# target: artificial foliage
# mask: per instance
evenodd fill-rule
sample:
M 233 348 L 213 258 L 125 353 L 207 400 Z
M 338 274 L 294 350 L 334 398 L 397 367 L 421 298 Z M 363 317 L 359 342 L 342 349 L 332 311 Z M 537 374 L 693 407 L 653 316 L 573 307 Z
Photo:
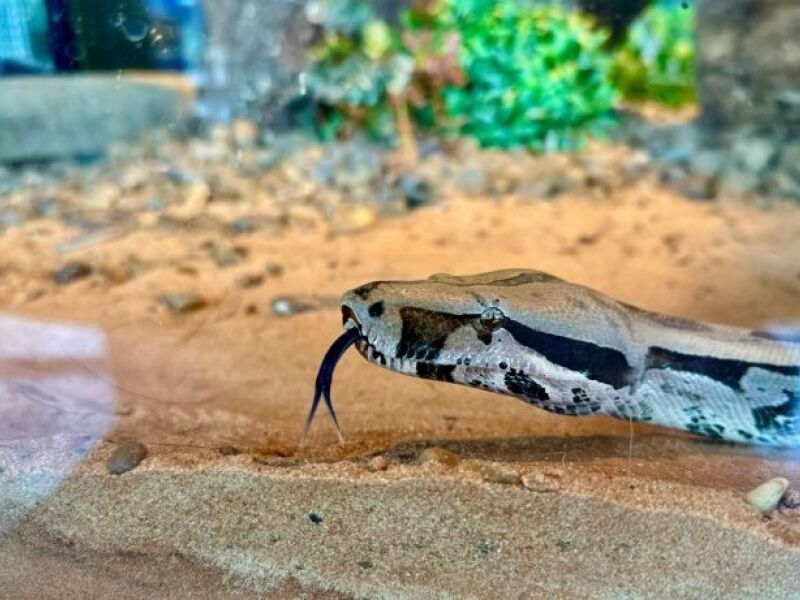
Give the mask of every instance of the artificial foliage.
M 633 24 L 623 45 L 617 52 L 614 60 L 613 79 L 626 99 L 637 101 L 652 101 L 675 107 L 691 103 L 696 100 L 695 74 L 695 41 L 694 37 L 695 19 L 694 7 L 685 2 L 680 3 L 654 4 Z
M 446 113 L 457 131 L 477 139 L 482 145 L 539 150 L 571 149 L 581 144 L 587 134 L 600 132 L 607 125 L 616 97 L 616 91 L 609 78 L 611 62 L 608 53 L 604 50 L 605 34 L 579 13 L 554 6 L 530 5 L 514 0 L 447 0 L 431 27 L 439 31 L 455 31 L 460 35 L 460 64 L 465 73 L 466 84 L 448 86 L 443 93 Z
M 363 0 L 328 0 L 321 3 L 322 40 L 312 49 L 311 65 L 305 74 L 305 85 L 307 92 L 318 105 L 317 131 L 325 138 L 331 138 L 353 129 L 364 129 L 377 138 L 389 138 L 395 134 L 395 118 L 392 113 L 389 95 L 405 91 L 410 79 L 412 66 L 410 58 L 396 51 L 397 45 L 394 34 L 386 23 L 376 18 L 371 3 Z
M 416 0 L 403 16 L 399 30 L 393 30 L 374 16 L 370 3 L 360 0 L 329 0 L 325 5 L 322 40 L 313 50 L 313 62 L 306 76 L 307 91 L 319 106 L 319 129 L 327 138 L 361 128 L 381 138 L 400 137 L 400 142 L 413 136 L 412 128 L 426 128 L 442 134 L 473 136 L 481 145 L 538 150 L 571 149 L 580 145 L 588 134 L 600 133 L 609 122 L 617 93 L 610 80 L 611 57 L 603 47 L 607 36 L 577 12 L 551 6 L 532 5 L 515 0 Z M 345 24 L 350 14 L 357 22 Z

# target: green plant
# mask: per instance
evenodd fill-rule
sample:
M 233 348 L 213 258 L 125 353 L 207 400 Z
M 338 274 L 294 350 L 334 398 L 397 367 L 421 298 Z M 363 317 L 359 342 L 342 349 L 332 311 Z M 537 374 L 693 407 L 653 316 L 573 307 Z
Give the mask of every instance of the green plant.
M 371 3 L 364 0 L 327 0 L 320 3 L 321 9 L 322 40 L 312 49 L 310 66 L 305 75 L 305 83 L 308 93 L 319 107 L 318 130 L 324 138 L 331 138 L 346 132 L 347 127 L 364 129 L 380 139 L 393 137 L 395 128 L 389 95 L 401 93 L 408 85 L 412 68 L 410 58 L 395 52 L 397 45 L 394 34 L 384 22 L 375 18 Z
M 626 99 L 639 101 L 652 100 L 671 106 L 679 106 L 694 102 L 696 98 L 695 77 L 694 8 L 683 3 L 668 6 L 656 4 L 650 7 L 632 26 L 625 42 L 617 52 L 614 60 L 613 79 Z
M 535 150 L 571 149 L 581 144 L 586 134 L 601 131 L 608 121 L 617 94 L 609 78 L 610 58 L 603 48 L 606 36 L 578 13 L 554 6 L 531 6 L 515 0 L 444 0 L 442 8 L 429 23 L 409 21 L 409 27 L 429 28 L 441 36 L 447 32 L 457 32 L 460 40 L 459 59 L 466 78 L 465 85 L 448 85 L 442 92 L 444 108 L 449 120 L 450 129 L 477 139 L 481 145 L 508 148 L 523 147 Z
M 462 87 L 467 84 L 466 75 L 461 65 L 461 36 L 459 31 L 438 26 L 446 4 L 444 0 L 414 0 L 408 10 L 403 13 L 402 20 L 403 27 L 400 37 L 403 52 L 407 53 L 412 59 L 414 66 L 410 83 L 406 94 L 408 102 L 412 107 L 415 120 L 418 125 L 429 128 L 439 127 L 441 129 L 448 120 L 444 105 L 443 92 L 448 86 Z
M 313 62 L 306 76 L 307 90 L 319 107 L 319 131 L 326 137 L 346 134 L 351 126 L 364 129 L 380 138 L 398 138 L 405 155 L 413 154 L 413 127 L 474 137 L 483 145 L 540 150 L 572 149 L 580 145 L 587 134 L 601 131 L 609 123 L 616 92 L 609 79 L 610 57 L 603 49 L 605 33 L 592 28 L 591 23 L 578 13 L 550 6 L 531 6 L 518 0 L 415 0 L 403 16 L 401 32 L 395 32 L 374 17 L 370 4 L 361 0 L 327 0 L 323 14 L 323 38 L 313 51 Z M 349 24 L 347 14 L 357 19 Z

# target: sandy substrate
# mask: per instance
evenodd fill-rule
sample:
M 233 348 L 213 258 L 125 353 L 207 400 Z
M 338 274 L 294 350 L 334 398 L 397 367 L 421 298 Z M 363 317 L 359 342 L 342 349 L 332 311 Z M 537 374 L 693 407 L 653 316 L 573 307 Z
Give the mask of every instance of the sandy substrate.
M 224 241 L 224 234 L 207 230 L 143 228 L 89 244 L 65 257 L 93 264 L 96 274 L 66 286 L 53 284 L 51 274 L 66 258 L 54 249 L 75 234 L 54 223 L 38 220 L 0 235 L 0 333 L 0 598 L 297 598 L 800 598 L 800 519 L 785 511 L 765 520 L 743 501 L 744 493 L 763 480 L 781 475 L 800 485 L 800 463 L 793 452 L 756 450 L 701 441 L 679 433 L 600 418 L 571 418 L 546 414 L 514 400 L 464 388 L 399 376 L 347 355 L 336 374 L 333 394 L 348 441 L 341 447 L 326 416 L 317 420 L 306 448 L 297 447 L 319 359 L 341 328 L 336 299 L 344 290 L 374 279 L 418 278 L 442 271 L 464 274 L 507 267 L 536 267 L 648 309 L 735 325 L 766 326 L 800 320 L 800 210 L 781 204 L 763 210 L 731 202 L 691 204 L 647 179 L 608 200 L 569 198 L 550 203 L 456 199 L 378 224 L 359 234 L 332 237 L 321 222 L 278 235 L 255 233 L 235 238 L 249 250 L 245 261 L 221 270 L 203 250 L 209 240 Z M 147 445 L 148 458 L 123 475 L 108 475 L 105 462 L 119 444 L 131 438 Z M 154 299 L 164 292 L 199 292 L 210 305 L 189 315 L 174 315 Z M 288 317 L 273 315 L 269 302 L 283 296 L 317 299 L 317 308 Z M 419 452 L 430 446 L 445 447 L 460 456 L 459 464 L 418 463 Z M 241 288 L 242 276 L 263 272 L 267 262 L 284 268 L 257 287 Z M 116 275 L 132 254 L 152 267 L 131 278 Z

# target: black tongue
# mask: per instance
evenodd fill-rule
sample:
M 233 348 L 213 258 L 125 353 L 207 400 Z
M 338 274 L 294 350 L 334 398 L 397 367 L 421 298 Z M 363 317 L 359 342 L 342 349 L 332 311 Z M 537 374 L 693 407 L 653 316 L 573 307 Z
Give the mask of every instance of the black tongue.
M 335 424 L 340 443 L 345 442 L 331 401 L 331 389 L 333 373 L 338 362 L 344 354 L 359 338 L 360 334 L 357 328 L 353 327 L 344 332 L 340 337 L 335 340 L 326 353 L 321 363 L 316 379 L 315 392 L 310 410 L 305 425 L 300 444 L 303 445 L 308 433 L 320 400 L 322 398 Z

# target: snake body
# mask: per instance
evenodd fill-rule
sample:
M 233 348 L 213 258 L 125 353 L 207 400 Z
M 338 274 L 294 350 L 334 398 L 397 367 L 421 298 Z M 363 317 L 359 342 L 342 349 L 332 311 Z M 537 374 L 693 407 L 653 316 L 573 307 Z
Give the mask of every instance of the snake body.
M 591 289 L 538 271 L 511 269 L 470 276 L 436 275 L 421 281 L 376 281 L 344 294 L 341 307 L 346 331 L 321 367 L 315 406 L 322 392 L 333 415 L 328 392 L 336 360 L 352 342 L 368 361 L 394 371 L 427 379 L 456 383 L 513 396 L 539 408 L 563 415 L 607 415 L 626 420 L 651 423 L 717 439 L 743 443 L 788 446 L 800 446 L 800 336 L 706 324 L 646 311 L 617 301 Z

